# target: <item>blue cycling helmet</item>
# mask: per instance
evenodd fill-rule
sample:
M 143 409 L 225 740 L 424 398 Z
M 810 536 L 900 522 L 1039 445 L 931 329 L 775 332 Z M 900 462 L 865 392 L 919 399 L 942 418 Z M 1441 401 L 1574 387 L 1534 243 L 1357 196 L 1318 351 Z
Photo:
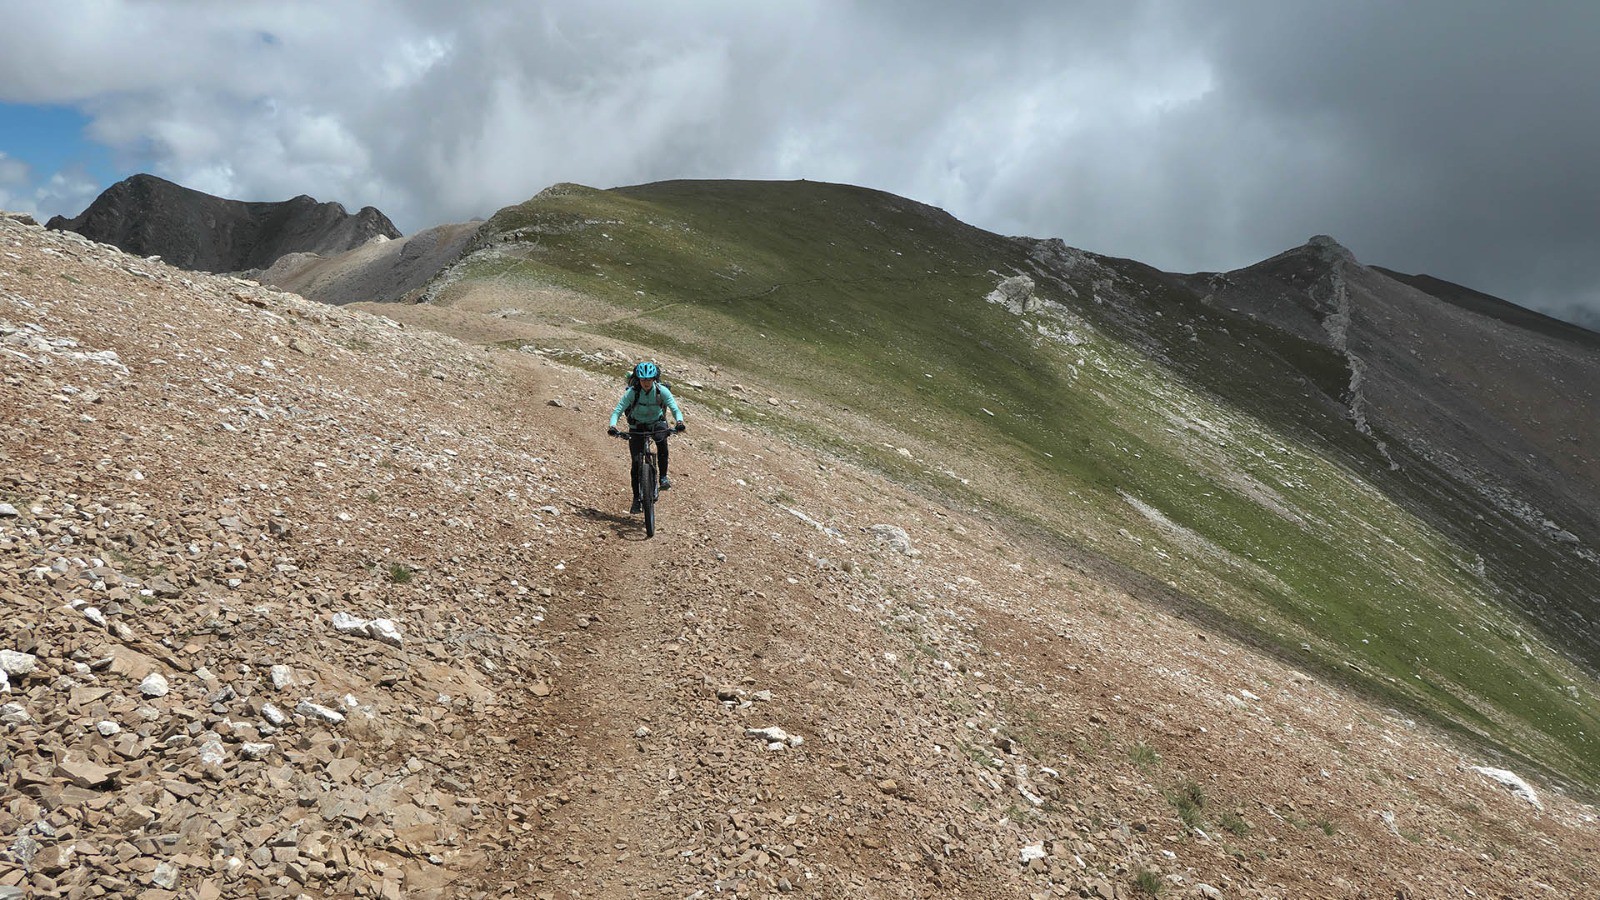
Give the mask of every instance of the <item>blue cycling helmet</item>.
M 634 368 L 633 372 L 636 378 L 641 380 L 658 378 L 659 374 L 659 368 L 654 362 L 640 362 Z

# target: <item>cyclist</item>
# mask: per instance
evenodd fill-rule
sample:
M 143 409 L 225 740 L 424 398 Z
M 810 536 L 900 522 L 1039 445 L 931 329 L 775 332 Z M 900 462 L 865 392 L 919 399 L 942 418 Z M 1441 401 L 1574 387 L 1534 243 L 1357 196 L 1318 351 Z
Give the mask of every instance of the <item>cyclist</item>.
M 685 426 L 682 414 L 669 388 L 659 381 L 660 369 L 653 361 L 637 363 L 632 371 L 631 384 L 625 391 L 611 414 L 607 434 L 618 435 L 617 422 L 625 412 L 630 424 L 630 454 L 633 460 L 630 482 L 634 492 L 631 513 L 642 512 L 637 455 L 643 451 L 645 437 L 654 438 L 658 459 L 660 490 L 667 490 L 672 486 L 668 474 L 667 410 L 671 411 L 675 432 L 684 432 Z

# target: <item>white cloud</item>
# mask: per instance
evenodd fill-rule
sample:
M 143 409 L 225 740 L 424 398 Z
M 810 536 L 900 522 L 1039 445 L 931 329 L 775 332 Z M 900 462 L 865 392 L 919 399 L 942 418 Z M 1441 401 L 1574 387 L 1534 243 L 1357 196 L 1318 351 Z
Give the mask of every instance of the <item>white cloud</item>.
M 983 228 L 1044 236 L 1177 269 L 1218 268 L 1249 263 L 1319 232 L 1334 233 L 1366 260 L 1435 273 L 1515 296 L 1589 297 L 1600 283 L 1595 181 L 1587 170 L 1600 145 L 1594 45 L 1600 14 L 1572 11 L 1539 19 L 1436 0 L 1386 6 L 1283 2 L 1267 17 L 1246 7 L 1200 8 L 1171 0 L 992 0 L 987 5 L 954 0 L 703 0 L 681 3 L 576 0 L 218 3 L 93 0 L 72 4 L 10 1 L 0 37 L 0 101 L 72 104 L 92 117 L 88 134 L 111 149 L 119 165 L 239 199 L 276 200 L 303 193 L 349 206 L 378 205 L 406 231 L 493 212 L 560 180 L 607 186 L 678 177 L 798 178 L 858 182 L 941 206 Z
M 31 214 L 42 221 L 61 210 L 71 209 L 74 213 L 87 206 L 103 187 L 80 168 L 75 167 L 56 172 L 42 181 L 37 181 L 33 168 L 24 161 L 0 152 L 0 209 Z
M 379 67 L 380 76 L 379 83 L 384 89 L 392 91 L 407 88 L 417 83 L 435 66 L 447 58 L 451 51 L 451 41 L 431 36 L 425 38 L 401 43 L 394 53 L 382 61 Z
M 10 188 L 26 183 L 30 175 L 30 168 L 27 163 L 9 156 L 5 152 L 0 152 L 0 189 Z
M 864 11 L 850 3 L 528 3 L 462 6 L 417 2 L 380 9 L 364 4 L 194 5 L 100 2 L 87 12 L 42 5 L 0 44 L 0 99 L 76 103 L 94 117 L 88 132 L 134 165 L 198 188 L 254 200 L 297 193 L 383 207 L 408 229 L 485 213 L 563 179 L 605 186 L 668 177 L 800 177 L 861 181 L 970 211 L 1038 135 L 1021 122 L 994 123 L 1019 107 L 1004 96 L 1048 75 L 1055 65 L 1029 24 L 1061 24 L 1049 7 L 1017 7 L 1023 16 L 970 19 L 972 32 L 952 28 L 937 8 Z M 999 161 L 986 158 L 997 128 L 1013 131 Z M 906 39 L 917 32 L 952 43 L 940 49 Z M 1063 41 L 1071 48 L 1093 48 L 1092 32 Z M 945 187 L 960 184 L 967 196 L 943 196 Z M 1035 121 L 1057 113 L 1036 108 Z
M 19 189 L 25 189 L 30 179 L 30 167 L 24 162 L 11 157 L 0 151 L 0 209 L 31 213 L 37 212 L 31 201 L 19 202 Z
M 74 215 L 86 208 L 104 187 L 81 168 L 74 167 L 54 173 L 40 184 L 33 186 L 28 196 L 18 198 L 21 209 L 34 214 L 43 223 L 48 217 L 70 209 L 69 215 Z

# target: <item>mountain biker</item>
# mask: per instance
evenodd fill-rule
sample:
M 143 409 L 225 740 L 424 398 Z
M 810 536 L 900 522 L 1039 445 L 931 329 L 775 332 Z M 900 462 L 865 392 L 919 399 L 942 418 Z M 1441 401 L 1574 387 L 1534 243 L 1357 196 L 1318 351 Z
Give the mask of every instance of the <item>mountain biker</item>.
M 612 412 L 607 430 L 608 435 L 618 435 L 618 418 L 625 413 L 630 423 L 630 451 L 633 461 L 630 481 L 634 492 L 631 512 L 636 514 L 642 511 L 639 480 L 639 455 L 644 448 L 644 440 L 649 436 L 655 441 L 659 470 L 659 489 L 665 491 L 672 486 L 668 476 L 667 411 L 671 411 L 675 432 L 684 432 L 685 426 L 682 414 L 669 388 L 659 382 L 660 369 L 653 361 L 637 363 L 632 371 L 636 384 L 627 388 Z

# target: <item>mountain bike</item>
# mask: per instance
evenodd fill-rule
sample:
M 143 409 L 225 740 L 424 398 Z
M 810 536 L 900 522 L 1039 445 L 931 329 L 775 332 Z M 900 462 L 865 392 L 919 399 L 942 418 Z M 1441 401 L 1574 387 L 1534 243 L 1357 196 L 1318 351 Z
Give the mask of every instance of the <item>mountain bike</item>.
M 675 432 L 671 430 L 658 431 L 619 431 L 616 437 L 623 439 L 642 437 L 642 449 L 633 456 L 641 483 L 633 485 L 634 492 L 640 499 L 645 522 L 646 536 L 653 537 L 656 531 L 656 520 L 655 507 L 659 493 L 657 457 L 654 445 L 656 436 L 670 438 Z

